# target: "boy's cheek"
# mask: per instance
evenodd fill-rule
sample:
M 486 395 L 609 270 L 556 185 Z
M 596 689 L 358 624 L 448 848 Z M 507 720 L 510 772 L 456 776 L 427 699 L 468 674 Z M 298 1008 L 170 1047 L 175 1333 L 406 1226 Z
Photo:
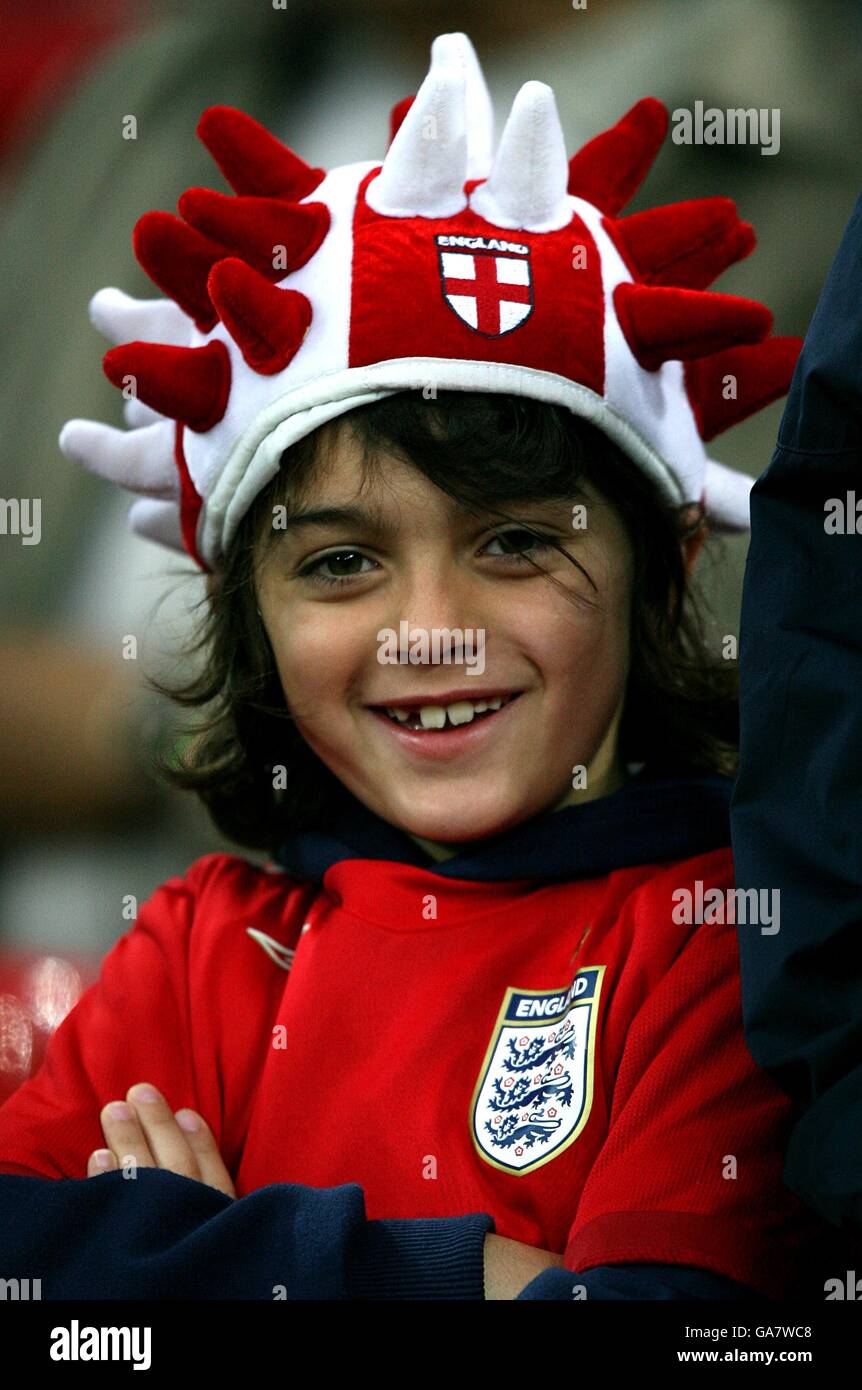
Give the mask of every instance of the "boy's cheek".
M 286 701 L 293 714 L 313 721 L 323 705 L 330 707 L 343 705 L 364 664 L 374 662 L 377 648 L 372 639 L 362 639 L 351 633 L 349 617 L 345 614 L 338 625 L 328 622 L 314 628 L 307 622 L 287 636 L 276 631 L 271 637 L 278 673 Z

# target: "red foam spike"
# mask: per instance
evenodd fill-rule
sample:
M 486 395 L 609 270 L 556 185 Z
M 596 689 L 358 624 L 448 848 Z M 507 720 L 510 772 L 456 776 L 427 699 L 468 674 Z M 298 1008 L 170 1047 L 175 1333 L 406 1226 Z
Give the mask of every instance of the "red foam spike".
M 181 196 L 178 206 L 182 217 L 203 233 L 223 243 L 227 250 L 242 257 L 270 279 L 282 279 L 286 274 L 299 268 L 317 251 L 329 228 L 330 216 L 328 208 L 323 203 L 291 204 L 272 198 L 224 195 L 208 189 L 191 188 Z M 282 247 L 285 251 L 277 255 L 276 248 Z
M 203 570 L 210 573 L 210 568 L 204 561 L 199 552 L 197 542 L 197 530 L 203 499 L 193 484 L 185 456 L 183 444 L 184 425 L 178 422 L 175 428 L 174 457 L 180 481 L 180 517 L 181 533 L 186 550 Z
M 706 442 L 787 393 L 803 340 L 799 337 L 775 336 L 754 345 L 735 347 L 685 364 L 685 383 L 702 439 Z
M 397 102 L 391 109 L 390 116 L 389 144 L 390 146 L 415 99 L 415 95 L 410 95 Z
M 699 289 L 705 289 L 730 265 L 750 254 L 756 243 L 753 227 L 739 220 L 734 202 L 727 197 L 711 197 L 684 201 L 636 213 L 606 225 L 636 277 L 644 283 Z
M 207 432 L 224 416 L 231 382 L 230 358 L 224 343 L 214 339 L 204 346 L 191 348 L 135 341 L 110 349 L 103 358 L 103 370 L 113 384 L 122 388 L 129 376 L 135 377 L 137 397 L 165 416 L 182 422 L 198 432 Z
M 197 134 L 217 163 L 228 182 L 236 193 L 263 196 L 275 196 L 295 200 L 308 196 L 326 176 L 323 169 L 311 167 L 254 119 L 241 111 L 226 105 L 215 105 L 204 110 L 197 127 Z
M 582 197 L 607 214 L 614 215 L 630 201 L 648 172 L 666 135 L 668 123 L 667 108 L 655 98 L 647 97 L 637 102 L 617 124 L 593 138 L 570 159 L 568 191 L 571 195 Z
M 157 287 L 172 298 L 195 322 L 201 332 L 209 332 L 217 321 L 206 287 L 208 276 L 213 264 L 225 255 L 225 248 L 170 213 L 151 210 L 140 217 L 133 231 L 133 249 L 138 261 Z
M 622 283 L 614 290 L 614 305 L 625 337 L 638 362 L 647 370 L 656 370 L 666 361 L 701 357 L 741 343 L 756 342 L 766 337 L 772 327 L 772 315 L 766 307 L 753 300 L 714 292 Z
M 304 339 L 312 317 L 311 304 L 305 295 L 297 291 L 278 288 L 239 259 L 229 258 L 218 263 L 210 274 L 209 293 L 227 330 L 240 349 L 247 364 L 261 374 L 274 374 L 286 368 Z

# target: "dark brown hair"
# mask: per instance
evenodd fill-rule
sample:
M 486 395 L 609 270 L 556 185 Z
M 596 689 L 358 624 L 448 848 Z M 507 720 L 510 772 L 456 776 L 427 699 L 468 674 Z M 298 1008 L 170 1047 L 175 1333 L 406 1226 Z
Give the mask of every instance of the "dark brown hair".
M 654 482 L 601 432 L 566 409 L 512 396 L 442 391 L 432 400 L 407 390 L 345 414 L 363 449 L 367 470 L 378 467 L 385 451 L 412 464 L 431 482 L 467 508 L 508 521 L 516 519 L 518 501 L 571 498 L 586 480 L 616 509 L 628 533 L 633 559 L 629 678 L 620 735 L 623 758 L 668 771 L 734 771 L 738 739 L 736 666 L 706 652 L 702 611 L 687 586 L 680 542 L 702 522 L 669 506 Z M 173 766 L 163 769 L 173 783 L 197 791 L 220 830 L 239 844 L 271 851 L 292 831 L 323 823 L 345 791 L 303 740 L 286 708 L 271 648 L 257 605 L 254 568 L 273 531 L 273 508 L 288 501 L 323 457 L 333 431 L 326 425 L 285 451 L 280 471 L 243 517 L 221 569 L 213 577 L 197 648 L 205 657 L 199 673 L 180 688 L 164 691 L 184 706 L 205 708 L 205 717 Z M 287 790 L 273 790 L 273 767 L 287 768 Z

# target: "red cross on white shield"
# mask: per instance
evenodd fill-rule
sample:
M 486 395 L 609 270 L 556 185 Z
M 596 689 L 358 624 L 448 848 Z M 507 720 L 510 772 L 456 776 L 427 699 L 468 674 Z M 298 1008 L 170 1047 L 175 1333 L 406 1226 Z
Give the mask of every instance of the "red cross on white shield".
M 529 317 L 533 306 L 531 270 L 529 256 L 500 254 L 481 251 L 462 252 L 441 249 L 439 253 L 444 297 L 452 309 L 470 328 L 484 336 L 497 337 L 512 331 Z

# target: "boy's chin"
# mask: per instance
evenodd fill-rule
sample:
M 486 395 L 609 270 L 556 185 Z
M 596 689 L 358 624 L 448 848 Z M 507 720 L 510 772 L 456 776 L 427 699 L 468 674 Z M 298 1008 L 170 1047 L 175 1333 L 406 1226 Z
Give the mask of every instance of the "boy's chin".
M 446 846 L 455 846 L 485 839 L 510 829 L 541 811 L 551 809 L 559 800 L 559 796 L 552 793 L 529 800 L 522 795 L 509 797 L 490 796 L 486 802 L 479 796 L 465 797 L 463 793 L 448 795 L 439 789 L 432 806 L 390 804 L 378 813 L 390 823 L 415 838 Z

